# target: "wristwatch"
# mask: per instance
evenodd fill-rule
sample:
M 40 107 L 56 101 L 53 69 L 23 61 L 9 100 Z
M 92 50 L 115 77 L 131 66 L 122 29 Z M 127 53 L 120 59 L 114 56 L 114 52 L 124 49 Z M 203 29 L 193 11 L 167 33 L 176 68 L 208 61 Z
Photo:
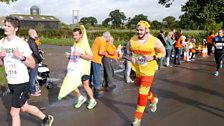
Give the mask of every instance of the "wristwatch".
M 22 60 L 21 58 L 20 61 L 24 62 L 25 60 L 26 62 L 26 57 L 24 55 Z
M 155 54 L 153 57 L 154 60 L 157 60 L 157 56 Z

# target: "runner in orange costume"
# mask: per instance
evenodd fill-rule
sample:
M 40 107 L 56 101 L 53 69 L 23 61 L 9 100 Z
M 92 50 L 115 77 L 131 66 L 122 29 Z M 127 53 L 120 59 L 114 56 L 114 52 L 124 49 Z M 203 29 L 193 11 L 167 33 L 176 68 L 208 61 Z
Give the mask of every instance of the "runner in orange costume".
M 137 34 L 133 36 L 129 42 L 130 44 L 129 48 L 131 52 L 132 56 L 131 54 L 132 68 L 135 70 L 136 74 L 136 80 L 139 87 L 139 91 L 137 107 L 135 114 L 135 119 L 133 123 L 132 122 L 132 126 L 140 126 L 141 122 L 142 115 L 145 109 L 147 102 L 148 99 L 150 103 L 150 108 L 152 112 L 155 112 L 157 108 L 156 105 L 158 102 L 158 98 L 154 97 L 153 96 L 150 90 L 151 85 L 154 77 L 155 72 L 158 66 L 156 60 L 157 59 L 165 56 L 165 49 L 163 45 L 160 41 L 160 40 L 148 33 L 149 32 L 149 28 L 150 26 L 148 22 L 144 21 L 140 21 L 137 25 L 136 29 L 137 33 Z

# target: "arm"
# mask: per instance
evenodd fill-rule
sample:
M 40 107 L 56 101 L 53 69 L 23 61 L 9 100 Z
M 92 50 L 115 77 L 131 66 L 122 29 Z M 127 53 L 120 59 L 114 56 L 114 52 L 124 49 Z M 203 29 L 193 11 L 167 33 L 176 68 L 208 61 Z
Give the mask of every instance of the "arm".
M 37 60 L 41 62 L 42 60 L 42 59 L 39 53 L 39 50 L 35 42 L 31 41 L 28 42 L 28 43 L 30 47 L 30 48 L 32 51 L 34 56 Z
M 4 58 L 6 54 L 5 51 L 1 51 L 0 54 L 0 65 L 1 67 L 4 63 L 3 62 L 3 58 Z
M 25 65 L 32 69 L 35 67 L 35 61 L 33 57 L 32 56 L 31 54 L 30 56 L 26 57 L 26 60 L 24 62 Z
M 134 65 L 136 62 L 136 60 L 134 56 L 133 58 L 134 54 L 131 50 L 130 47 L 130 42 L 129 40 L 126 46 L 127 50 L 129 53 L 130 60 Z
M 3 61 L 4 60 L 0 59 L 0 67 L 3 66 Z
M 156 39 L 154 44 L 155 54 L 154 56 L 145 56 L 146 60 L 149 61 L 150 61 L 162 58 L 163 57 L 165 57 L 166 53 L 165 47 L 163 46 L 162 42 L 158 39 Z
M 109 45 L 108 47 L 107 45 L 106 52 L 107 54 L 113 56 L 118 54 L 115 46 L 113 45 Z M 118 49 L 118 51 L 119 51 L 119 50 Z
M 26 57 L 21 54 L 18 49 L 17 47 L 15 50 L 14 48 L 13 55 L 23 62 L 24 62 L 24 64 L 28 67 L 32 69 L 35 67 L 35 61 L 33 57 L 31 56 L 33 55 L 30 55 Z
M 160 40 L 157 39 L 154 44 L 154 48 L 156 53 L 155 57 L 156 55 L 156 58 L 160 58 L 165 57 L 166 53 L 165 49 L 163 45 Z
M 100 41 L 100 46 L 98 54 L 101 56 L 103 56 L 107 53 L 105 52 L 106 50 L 106 42 L 104 41 Z

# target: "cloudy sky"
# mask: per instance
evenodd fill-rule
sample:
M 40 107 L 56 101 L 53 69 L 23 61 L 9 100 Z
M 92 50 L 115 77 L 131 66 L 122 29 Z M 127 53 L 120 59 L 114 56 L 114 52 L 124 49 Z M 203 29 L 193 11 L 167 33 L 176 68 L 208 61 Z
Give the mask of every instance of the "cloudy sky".
M 0 16 L 6 16 L 10 14 L 29 14 L 30 12 L 30 7 L 33 5 L 37 5 L 41 10 L 41 14 L 44 15 L 51 15 L 56 17 L 63 22 L 67 24 L 71 24 L 72 22 L 72 10 L 79 10 L 79 18 L 91 16 L 95 17 L 98 21 L 100 24 L 104 19 L 108 18 L 109 13 L 114 10 L 118 9 L 126 15 L 126 17 L 131 17 L 132 19 L 135 15 L 142 14 L 146 15 L 150 21 L 156 20 L 160 21 L 165 17 L 169 16 L 173 16 L 177 18 L 182 14 L 181 10 L 181 6 L 185 4 L 187 0 L 175 0 L 173 4 L 170 8 L 166 8 L 158 3 L 158 0 L 17 0 L 17 2 L 11 3 L 9 5 L 4 3 L 0 3 Z

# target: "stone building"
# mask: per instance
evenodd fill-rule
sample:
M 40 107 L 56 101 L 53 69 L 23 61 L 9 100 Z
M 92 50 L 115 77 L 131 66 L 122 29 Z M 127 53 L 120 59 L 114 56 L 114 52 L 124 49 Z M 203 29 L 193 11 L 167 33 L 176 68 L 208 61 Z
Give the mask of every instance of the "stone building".
M 28 14 L 12 14 L 9 16 L 14 16 L 18 18 L 19 20 L 20 18 L 21 24 L 21 28 L 39 28 L 54 29 L 58 29 L 59 27 L 59 23 L 60 21 L 56 17 L 47 15 L 42 15 L 41 16 L 40 11 L 39 7 L 38 7 L 34 5 L 30 8 L 30 12 L 29 16 Z

